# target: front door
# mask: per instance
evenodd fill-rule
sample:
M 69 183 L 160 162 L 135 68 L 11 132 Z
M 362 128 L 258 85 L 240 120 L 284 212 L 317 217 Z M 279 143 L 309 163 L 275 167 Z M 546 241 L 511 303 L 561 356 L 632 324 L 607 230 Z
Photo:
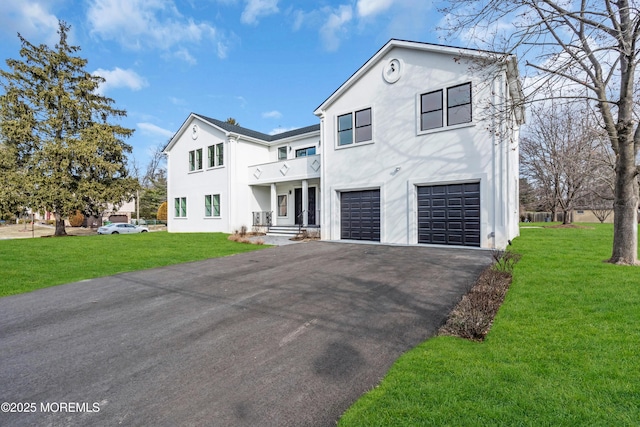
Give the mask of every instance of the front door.
M 308 215 L 308 225 L 316 225 L 316 220 L 315 216 L 316 210 L 316 194 L 315 187 L 308 187 L 308 205 L 307 209 Z M 296 188 L 294 197 L 295 207 L 295 225 L 303 225 L 303 213 L 302 192 L 302 188 Z

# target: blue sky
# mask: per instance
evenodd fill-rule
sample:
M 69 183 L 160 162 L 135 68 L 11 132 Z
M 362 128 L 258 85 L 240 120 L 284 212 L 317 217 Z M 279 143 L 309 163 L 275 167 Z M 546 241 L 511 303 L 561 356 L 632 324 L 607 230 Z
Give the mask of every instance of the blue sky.
M 134 148 L 132 159 L 142 168 L 146 166 L 149 154 L 155 147 L 163 146 L 192 111 L 223 120 L 233 116 L 242 126 L 266 133 L 273 133 L 318 123 L 312 112 L 381 47 L 391 38 L 459 45 L 455 40 L 438 40 L 435 28 L 442 18 L 430 0 L 321 0 L 317 1 L 259 0 L 4 0 L 0 5 L 0 55 L 3 67 L 7 58 L 19 58 L 18 32 L 32 43 L 54 45 L 58 38 L 56 31 L 59 18 L 72 25 L 71 42 L 81 47 L 80 55 L 89 61 L 87 70 L 101 75 L 107 80 L 100 90 L 116 101 L 116 107 L 125 109 L 129 116 L 120 123 L 137 131 L 128 141 Z

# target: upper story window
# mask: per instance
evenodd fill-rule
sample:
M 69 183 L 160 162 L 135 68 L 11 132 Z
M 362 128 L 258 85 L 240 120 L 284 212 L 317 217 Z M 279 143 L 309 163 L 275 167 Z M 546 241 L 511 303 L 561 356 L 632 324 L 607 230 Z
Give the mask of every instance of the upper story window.
M 471 93 L 471 83 L 465 83 L 463 84 L 450 87 L 445 90 L 437 90 L 420 95 L 420 130 L 425 131 L 444 127 L 444 106 L 446 103 L 446 126 L 452 126 L 472 122 Z M 446 96 L 446 102 L 442 99 Z
M 187 207 L 186 203 L 187 201 L 186 197 L 179 197 L 174 199 L 174 216 L 177 218 L 182 217 L 186 217 L 187 213 Z
M 202 149 L 199 149 L 195 150 L 189 151 L 189 171 L 201 170 L 202 168 Z
M 224 165 L 224 146 L 222 142 L 218 144 L 209 146 L 208 149 L 208 166 L 209 168 L 213 167 L 222 166 Z
M 471 83 L 466 83 L 458 86 L 451 87 L 447 89 L 447 122 L 449 126 L 470 122 L 472 121 L 471 100 Z
M 431 92 L 421 95 L 421 130 L 427 130 L 442 127 L 443 125 L 443 102 L 442 104 L 443 93 L 442 89 L 437 91 Z
M 372 140 L 372 115 L 371 108 L 369 108 L 346 114 L 338 117 L 338 145 L 341 146 L 348 145 L 354 143 L 364 142 Z
M 297 149 L 295 153 L 296 158 L 297 157 L 302 157 L 311 156 L 316 154 L 316 148 L 315 146 L 313 147 L 309 147 L 301 149 Z
M 287 146 L 282 146 L 284 147 L 278 147 L 278 160 L 286 160 L 287 158 Z

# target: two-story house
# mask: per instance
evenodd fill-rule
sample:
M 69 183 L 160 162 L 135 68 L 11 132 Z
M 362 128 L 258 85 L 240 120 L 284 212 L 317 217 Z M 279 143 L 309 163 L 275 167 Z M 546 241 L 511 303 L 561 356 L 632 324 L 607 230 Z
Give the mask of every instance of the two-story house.
M 169 232 L 235 231 L 242 226 L 289 225 L 320 226 L 322 240 L 363 240 L 397 244 L 435 244 L 501 248 L 518 233 L 518 128 L 523 118 L 516 62 L 513 56 L 409 41 L 391 40 L 316 109 L 320 124 L 275 135 L 267 135 L 197 114 L 190 115 L 164 150 L 168 156 Z

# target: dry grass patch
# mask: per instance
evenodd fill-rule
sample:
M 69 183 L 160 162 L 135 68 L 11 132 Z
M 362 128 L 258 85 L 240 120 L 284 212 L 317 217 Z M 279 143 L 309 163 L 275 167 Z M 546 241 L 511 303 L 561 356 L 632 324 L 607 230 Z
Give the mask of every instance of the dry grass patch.
M 250 237 L 263 235 L 263 233 L 248 232 L 247 226 L 242 226 L 239 230 L 235 230 L 234 233 L 228 236 L 228 240 L 240 243 L 253 244 L 260 245 L 264 245 L 264 240 L 261 239 L 251 240 Z

